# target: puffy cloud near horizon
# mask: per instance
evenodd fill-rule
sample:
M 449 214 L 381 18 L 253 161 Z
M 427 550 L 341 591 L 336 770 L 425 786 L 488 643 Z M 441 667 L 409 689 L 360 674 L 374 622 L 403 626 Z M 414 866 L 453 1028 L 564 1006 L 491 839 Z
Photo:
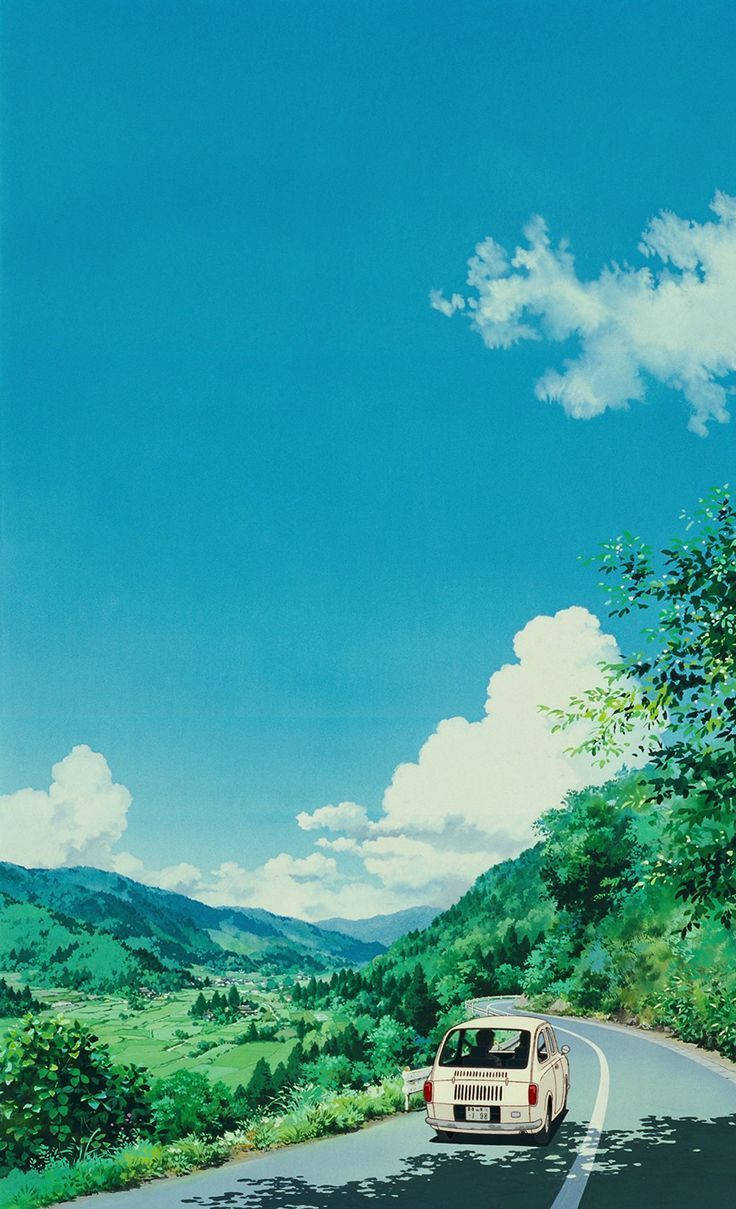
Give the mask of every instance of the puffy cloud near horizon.
M 74 747 L 69 754 L 53 766 L 51 783 L 48 790 L 22 789 L 0 797 L 0 856 L 8 861 L 28 866 L 53 867 L 78 864 L 107 862 L 111 848 L 121 837 L 127 825 L 127 814 L 133 797 L 125 786 L 114 782 L 105 757 L 83 744 Z
M 564 707 L 570 699 L 602 681 L 601 663 L 616 661 L 621 655 L 615 639 L 601 630 L 599 620 L 584 608 L 573 606 L 550 616 L 537 616 L 515 635 L 513 647 L 517 662 L 504 665 L 489 678 L 484 718 L 475 722 L 459 716 L 443 720 L 421 748 L 416 762 L 398 765 L 383 798 L 383 812 L 376 829 L 393 833 L 435 834 L 456 826 L 467 826 L 508 851 L 531 838 L 531 826 L 544 808 L 558 804 L 570 790 L 610 778 L 611 767 L 601 770 L 593 760 L 567 754 L 570 747 L 583 738 L 583 730 L 555 733 L 539 706 Z
M 544 220 L 536 215 L 525 227 L 526 247 L 517 247 L 512 257 L 490 236 L 478 244 L 468 264 L 467 284 L 475 293 L 445 298 L 439 290 L 430 292 L 431 306 L 448 316 L 462 311 L 489 348 L 506 348 L 522 339 L 560 341 L 576 336 L 580 343 L 579 355 L 565 361 L 562 370 L 550 369 L 535 383 L 538 399 L 560 402 L 569 416 L 586 419 L 645 398 L 647 376 L 683 393 L 691 409 L 689 428 L 699 435 L 706 435 L 709 421 L 728 421 L 727 394 L 733 392 L 731 377 L 736 371 L 736 198 L 718 191 L 710 207 L 716 218 L 699 224 L 663 210 L 644 230 L 638 250 L 654 267 L 609 266 L 590 282 L 580 279 L 566 241 L 553 246 Z
M 601 663 L 615 662 L 621 654 L 613 636 L 602 631 L 599 620 L 585 609 L 577 606 L 531 620 L 514 638 L 515 663 L 506 664 L 489 678 L 484 717 L 475 722 L 459 716 L 441 721 L 422 747 L 416 761 L 398 765 L 384 794 L 381 812 L 362 839 L 350 834 L 342 846 L 339 837 L 317 839 L 317 844 L 333 852 L 348 852 L 359 858 L 366 872 L 396 893 L 434 903 L 449 904 L 484 869 L 519 852 L 534 840 L 533 825 L 542 811 L 560 805 L 570 791 L 606 781 L 625 764 L 624 758 L 601 769 L 591 758 L 570 755 L 567 749 L 583 740 L 583 726 L 557 734 L 539 706 L 559 706 L 602 681 Z M 336 816 L 316 811 L 308 817 L 311 829 L 319 822 L 335 831 Z M 633 735 L 627 764 L 643 763 L 645 757 L 636 751 L 640 738 Z
M 542 811 L 560 805 L 569 791 L 608 780 L 624 763 L 623 759 L 602 769 L 584 756 L 571 757 L 566 749 L 583 738 L 583 729 L 555 734 L 539 705 L 557 706 L 602 681 L 601 663 L 616 661 L 620 652 L 615 640 L 586 609 L 573 606 L 550 616 L 536 616 L 514 636 L 514 660 L 490 675 L 482 717 L 475 720 L 455 716 L 441 721 L 419 750 L 416 760 L 398 765 L 384 793 L 380 811 L 372 820 L 364 806 L 349 800 L 296 815 L 300 832 L 317 832 L 313 850 L 304 857 L 283 851 L 251 869 L 231 858 L 208 872 L 185 860 L 163 868 L 150 868 L 134 854 L 115 848 L 125 829 L 132 796 L 125 786 L 114 783 L 106 758 L 81 744 L 54 767 L 49 791 L 26 789 L 0 798 L 0 858 L 26 865 L 54 866 L 87 863 L 218 906 L 261 907 L 276 913 L 314 920 L 331 916 L 355 917 L 397 911 L 420 903 L 445 907 L 457 899 L 481 871 L 518 853 L 534 839 L 533 824 Z M 630 754 L 627 764 L 643 763 L 644 756 Z M 640 739 L 633 736 L 632 754 Z
M 332 831 L 339 831 L 344 834 L 356 836 L 366 834 L 370 828 L 370 821 L 364 807 L 353 802 L 345 801 L 335 806 L 329 805 L 319 808 L 312 813 L 300 812 L 296 817 L 299 827 L 304 830 L 312 830 L 325 829 Z
M 125 786 L 114 782 L 106 757 L 81 743 L 53 767 L 49 790 L 26 788 L 0 797 L 0 859 L 32 868 L 90 865 L 151 885 L 195 897 L 214 905 L 249 906 L 309 918 L 354 912 L 356 900 L 367 913 L 375 913 L 386 903 L 390 911 L 411 904 L 377 884 L 338 871 L 335 858 L 320 850 L 298 858 L 283 851 L 250 871 L 232 860 L 207 873 L 188 861 L 153 869 L 133 853 L 115 848 L 125 831 L 133 796 Z M 360 831 L 367 819 L 363 808 L 344 802 L 338 807 L 315 812 L 315 827 L 344 827 Z M 335 851 L 345 852 L 358 841 L 338 835 L 334 841 Z

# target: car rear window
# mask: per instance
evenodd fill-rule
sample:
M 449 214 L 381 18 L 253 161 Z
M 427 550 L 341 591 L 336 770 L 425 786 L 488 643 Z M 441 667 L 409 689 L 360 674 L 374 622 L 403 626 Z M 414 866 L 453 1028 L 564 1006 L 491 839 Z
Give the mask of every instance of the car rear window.
M 459 1028 L 452 1031 L 446 1038 L 439 1057 L 439 1065 L 447 1067 L 468 1067 L 514 1069 L 524 1069 L 528 1066 L 531 1035 L 527 1030 L 478 1028 Z

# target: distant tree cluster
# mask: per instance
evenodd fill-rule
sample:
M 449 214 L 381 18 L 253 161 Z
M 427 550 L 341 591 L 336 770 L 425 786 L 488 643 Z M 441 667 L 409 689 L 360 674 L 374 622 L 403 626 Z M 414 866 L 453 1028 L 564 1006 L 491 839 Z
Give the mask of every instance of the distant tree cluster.
M 227 1023 L 240 1016 L 241 1010 L 248 1002 L 239 992 L 237 986 L 232 985 L 227 993 L 220 994 L 216 989 L 209 1001 L 201 990 L 188 1012 L 193 1019 L 209 1019 L 221 1023 Z
M 412 1028 L 421 1036 L 428 1036 L 436 1020 L 439 1005 L 430 990 L 422 964 L 417 961 L 412 970 L 398 975 L 391 972 L 383 961 L 375 961 L 363 971 L 348 968 L 337 971 L 330 978 L 319 981 L 313 977 L 305 985 L 296 985 L 291 993 L 294 1005 L 312 1008 L 342 1001 L 351 1002 L 359 1013 L 367 1014 L 377 1020 L 387 1015 Z
M 32 903 L 17 902 L 5 894 L 0 894 L 0 969 L 18 972 L 27 977 L 31 969 L 35 979 L 44 984 L 103 994 L 132 992 L 142 985 L 157 991 L 173 990 L 192 983 L 192 977 L 184 971 L 166 967 L 155 954 L 144 948 L 130 946 L 125 941 L 57 911 Z
M 28 985 L 16 989 L 0 977 L 0 1017 L 13 1017 L 20 1016 L 28 1012 L 37 1012 L 43 1010 L 48 1006 L 34 997 Z

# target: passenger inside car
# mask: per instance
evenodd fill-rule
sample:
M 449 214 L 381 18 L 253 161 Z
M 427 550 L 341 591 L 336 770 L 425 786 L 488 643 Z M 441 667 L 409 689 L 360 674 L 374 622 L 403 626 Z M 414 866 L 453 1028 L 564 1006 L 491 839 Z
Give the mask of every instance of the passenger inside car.
M 497 1030 L 487 1027 L 452 1030 L 446 1039 L 439 1061 L 442 1066 L 450 1066 L 513 1069 L 524 1069 L 528 1064 L 531 1036 L 526 1030 Z

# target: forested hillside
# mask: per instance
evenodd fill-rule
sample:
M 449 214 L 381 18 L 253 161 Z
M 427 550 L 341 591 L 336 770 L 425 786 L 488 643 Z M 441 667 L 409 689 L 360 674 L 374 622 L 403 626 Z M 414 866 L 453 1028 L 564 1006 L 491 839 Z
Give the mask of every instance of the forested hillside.
M 311 982 L 296 997 L 305 1007 L 351 1000 L 357 1011 L 377 1017 L 386 1014 L 431 1037 L 462 1011 L 463 1000 L 477 995 L 523 991 L 540 1010 L 557 1001 L 573 1012 L 597 1013 L 641 1019 L 673 1028 L 679 1035 L 736 1056 L 736 936 L 715 913 L 687 931 L 688 910 L 671 883 L 649 873 L 669 850 L 665 808 L 648 803 L 648 775 L 631 773 L 598 788 L 572 794 L 563 808 L 546 813 L 537 825 L 541 840 L 535 847 L 481 875 L 465 895 L 426 929 L 404 936 L 365 970 L 337 972 L 328 983 Z
M 183 969 L 166 965 L 151 951 L 134 948 L 108 932 L 32 902 L 19 902 L 0 892 L 0 970 L 14 972 L 40 986 L 59 986 L 104 992 L 121 991 L 143 985 L 159 990 L 173 989 L 190 981 Z
M 612 617 L 644 614 L 643 648 L 605 667 L 603 683 L 572 700 L 566 708 L 546 711 L 555 730 L 584 726 L 580 751 L 601 765 L 632 750 L 649 760 L 646 768 L 570 795 L 560 808 L 547 811 L 537 822 L 538 846 L 482 875 L 466 895 L 425 930 L 400 939 L 364 973 L 335 975 L 329 987 L 309 984 L 302 1002 L 315 1003 L 350 994 L 362 1012 L 391 1011 L 412 1026 L 435 1019 L 435 1031 L 466 997 L 522 990 L 540 1008 L 558 999 L 574 1011 L 633 1016 L 669 1027 L 681 1037 L 736 1057 L 736 844 L 736 512 L 726 487 L 714 490 L 685 521 L 685 532 L 656 555 L 643 541 L 626 534 L 602 545 L 599 561 Z M 412 985 L 425 999 L 420 1013 L 408 1011 L 400 996 Z
M 57 985 L 109 991 L 142 984 L 161 990 L 191 981 L 186 971 L 260 970 L 266 972 L 323 971 L 343 964 L 364 962 L 382 950 L 381 944 L 368 943 L 263 910 L 215 907 L 114 874 L 90 868 L 33 870 L 0 862 L 0 970 L 17 971 L 40 985 Z

